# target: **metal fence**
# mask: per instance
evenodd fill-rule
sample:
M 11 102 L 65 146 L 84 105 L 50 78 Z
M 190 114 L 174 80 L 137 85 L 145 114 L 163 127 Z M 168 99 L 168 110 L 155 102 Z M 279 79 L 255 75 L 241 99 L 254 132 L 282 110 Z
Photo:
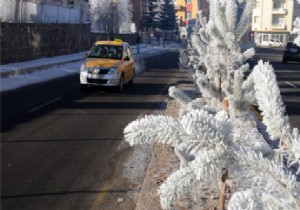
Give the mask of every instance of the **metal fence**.
M 79 8 L 73 8 L 58 6 L 44 4 L 31 2 L 27 2 L 7 0 L 0 0 L 0 22 L 14 22 L 37 23 L 82 23 L 89 22 L 88 13 L 87 15 L 86 4 Z

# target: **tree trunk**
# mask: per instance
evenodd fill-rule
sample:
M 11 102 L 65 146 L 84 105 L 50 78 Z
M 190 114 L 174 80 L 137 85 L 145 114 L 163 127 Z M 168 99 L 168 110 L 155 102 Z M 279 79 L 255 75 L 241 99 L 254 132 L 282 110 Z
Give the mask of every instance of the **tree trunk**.
M 228 98 L 226 97 L 223 99 L 224 109 L 227 113 L 228 111 L 228 105 L 229 107 L 228 102 Z
M 221 181 L 221 185 L 220 200 L 220 210 L 224 210 L 225 208 L 225 193 L 226 185 L 226 181 L 228 177 L 228 171 L 227 169 L 223 169 L 222 174 Z
M 219 199 L 220 203 L 220 210 L 224 210 L 225 208 L 225 193 L 226 185 L 226 181 L 228 177 L 228 170 L 225 168 L 222 169 L 221 183 L 220 200 Z M 228 112 L 228 99 L 226 96 L 223 100 L 224 108 L 225 111 Z

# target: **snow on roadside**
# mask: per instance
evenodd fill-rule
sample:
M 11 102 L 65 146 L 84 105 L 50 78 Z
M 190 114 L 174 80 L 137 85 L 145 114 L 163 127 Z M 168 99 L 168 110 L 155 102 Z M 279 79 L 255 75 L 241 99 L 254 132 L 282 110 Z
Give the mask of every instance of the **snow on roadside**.
M 77 61 L 79 62 L 74 62 L 65 64 L 55 67 L 26 74 L 21 74 L 5 78 L 1 78 L 0 87 L 0 92 L 5 91 L 16 89 L 28 85 L 38 83 L 74 74 L 79 74 L 80 65 L 82 61 Z M 134 55 L 136 63 L 136 71 L 137 75 L 145 70 L 145 66 L 143 58 L 154 55 L 158 55 L 165 52 L 171 49 L 177 50 L 180 45 L 176 43 L 172 43 L 165 47 L 167 48 L 146 46 L 140 49 L 140 55 Z M 29 61 L 21 63 L 16 63 L 4 65 L 0 65 L 1 71 L 15 70 L 20 68 L 38 66 L 45 63 L 46 59 L 51 61 L 46 61 L 49 63 L 61 62 L 62 60 L 82 57 L 84 53 L 79 53 L 77 54 L 67 55 L 50 58 L 46 58 Z
M 79 76 L 79 71 L 81 63 L 82 62 L 73 62 L 75 63 L 70 63 L 60 66 L 44 70 L 37 71 L 33 73 L 23 74 L 13 76 L 6 78 L 1 79 L 0 91 L 4 91 L 16 89 L 21 87 L 24 86 L 32 84 L 39 83 L 57 78 L 58 78 L 78 73 Z
M 129 156 L 128 160 L 124 163 L 123 176 L 128 179 L 131 183 L 136 184 L 142 183 L 140 181 L 144 179 L 151 157 L 154 146 L 155 145 L 139 145 L 134 147 L 133 148 L 133 153 Z

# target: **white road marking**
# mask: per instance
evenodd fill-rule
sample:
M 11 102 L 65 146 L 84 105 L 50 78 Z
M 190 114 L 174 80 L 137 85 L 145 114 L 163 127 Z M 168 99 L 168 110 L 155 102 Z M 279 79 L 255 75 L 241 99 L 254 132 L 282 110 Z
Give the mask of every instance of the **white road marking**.
M 46 106 L 55 102 L 59 100 L 61 100 L 61 98 L 59 97 L 54 99 L 50 101 L 48 101 L 48 102 L 34 108 L 26 112 L 30 113 L 34 112 Z
M 293 87 L 294 88 L 299 88 L 297 86 L 287 81 L 285 81 L 285 83 Z

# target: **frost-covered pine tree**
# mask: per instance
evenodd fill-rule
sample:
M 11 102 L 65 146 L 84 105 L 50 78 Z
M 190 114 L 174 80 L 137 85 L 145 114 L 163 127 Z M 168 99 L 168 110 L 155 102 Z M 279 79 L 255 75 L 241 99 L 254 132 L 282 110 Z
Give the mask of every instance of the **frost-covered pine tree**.
M 253 1 L 245 1 L 245 6 L 239 18 L 237 13 L 239 2 L 232 0 L 210 0 L 210 18 L 206 25 L 192 37 L 196 49 L 204 64 L 206 71 L 200 71 L 196 68 L 194 77 L 201 94 L 200 98 L 192 99 L 179 89 L 171 87 L 168 93 L 177 100 L 184 108 L 179 118 L 150 115 L 132 122 L 124 129 L 125 139 L 131 145 L 159 142 L 173 146 L 179 155 L 186 154 L 195 157 L 191 159 L 181 157 L 181 167 L 166 180 L 158 190 L 161 200 L 161 206 L 165 209 L 169 209 L 178 197 L 185 194 L 195 187 L 200 188 L 202 183 L 220 184 L 220 176 L 225 168 L 229 173 L 229 183 L 233 180 L 239 183 L 229 203 L 228 209 L 300 209 L 299 184 L 296 180 L 299 175 L 300 139 L 298 130 L 291 128 L 286 115 L 273 69 L 269 64 L 260 62 L 245 80 L 244 73 L 250 68 L 243 63 L 254 54 L 253 48 L 242 53 L 239 47 L 239 40 L 249 26 Z M 257 127 L 255 118 L 247 105 L 257 103 L 262 112 L 264 123 L 270 136 L 275 141 L 280 138 L 280 142 L 274 150 L 267 144 Z M 222 110 L 222 101 L 225 96 L 229 101 L 228 113 Z M 221 78 L 221 88 L 217 88 L 215 81 L 216 76 Z
M 230 201 L 228 209 L 254 209 L 300 209 L 300 184 L 297 180 L 300 176 L 300 137 L 298 129 L 291 127 L 281 98 L 279 89 L 273 67 L 269 63 L 265 63 L 259 61 L 258 65 L 254 67 L 253 76 L 255 94 L 259 108 L 262 112 L 263 121 L 272 140 L 276 142 L 279 140 L 279 144 L 267 159 L 262 153 L 255 153 L 252 151 L 247 151 L 242 149 L 236 151 L 236 159 L 239 161 L 238 174 L 252 183 L 252 186 L 245 186 L 246 190 L 240 189 L 235 193 Z

